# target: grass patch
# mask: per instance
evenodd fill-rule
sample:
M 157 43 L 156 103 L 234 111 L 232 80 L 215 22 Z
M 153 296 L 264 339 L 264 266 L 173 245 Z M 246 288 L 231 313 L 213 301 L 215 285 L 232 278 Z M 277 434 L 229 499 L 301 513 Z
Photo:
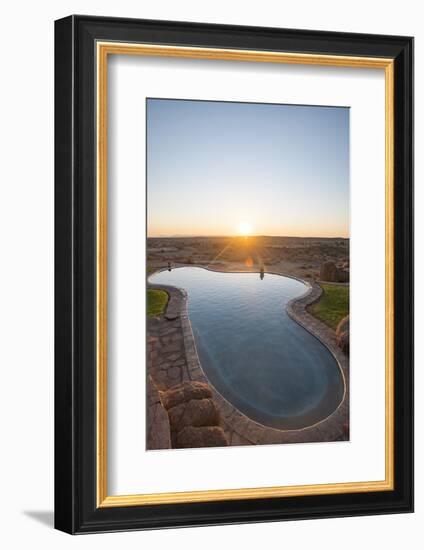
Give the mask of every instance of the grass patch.
M 309 308 L 309 312 L 316 317 L 321 320 L 335 330 L 339 323 L 345 316 L 349 314 L 349 285 L 337 285 L 321 284 L 323 291 L 321 298 Z
M 168 300 L 168 294 L 164 291 L 160 290 L 148 289 L 147 292 L 147 316 L 160 316 L 164 313 Z

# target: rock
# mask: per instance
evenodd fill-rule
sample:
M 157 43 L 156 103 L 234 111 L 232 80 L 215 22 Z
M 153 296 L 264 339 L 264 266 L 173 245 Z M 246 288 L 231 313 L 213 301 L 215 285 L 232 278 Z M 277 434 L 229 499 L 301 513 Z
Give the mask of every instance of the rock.
M 338 282 L 345 283 L 349 282 L 349 269 L 342 267 L 338 267 L 335 263 L 331 261 L 327 261 L 321 265 L 320 274 L 320 280 L 324 281 L 333 282 Z
M 338 268 L 337 273 L 337 278 L 338 282 L 345 283 L 349 282 L 349 270 L 347 269 L 342 269 Z
M 175 448 L 188 448 L 211 447 L 215 447 L 228 446 L 228 441 L 222 428 L 217 426 L 197 427 L 190 426 L 182 429 L 177 435 L 175 443 Z
M 336 330 L 336 334 L 346 332 L 350 331 L 349 330 L 349 315 L 348 315 L 344 317 L 339 323 Z
M 194 399 L 203 399 L 212 397 L 212 393 L 208 385 L 203 382 L 185 382 L 169 390 L 162 392 L 160 396 L 163 404 L 166 409 L 169 409 L 187 401 Z
M 349 355 L 349 333 L 344 333 L 338 337 L 337 342 L 338 345 L 343 352 L 347 355 Z
M 220 425 L 220 414 L 212 396 L 212 391 L 207 383 L 192 381 L 182 383 L 169 390 L 160 393 L 161 402 L 167 411 L 170 425 L 172 448 L 190 448 L 214 446 L 227 446 L 228 442 L 224 432 Z
M 217 409 L 213 400 L 209 398 L 203 399 L 193 399 L 187 402 L 168 409 L 169 418 L 172 431 L 177 433 L 185 427 L 190 426 L 198 427 L 205 426 L 213 426 L 219 424 L 219 414 Z
M 342 319 L 337 327 L 336 332 L 336 336 L 337 344 L 343 352 L 347 355 L 349 355 L 349 315 Z
M 320 279 L 324 281 L 328 281 L 332 282 L 336 280 L 337 276 L 337 268 L 334 262 L 328 261 L 324 262 L 321 266 L 320 273 Z

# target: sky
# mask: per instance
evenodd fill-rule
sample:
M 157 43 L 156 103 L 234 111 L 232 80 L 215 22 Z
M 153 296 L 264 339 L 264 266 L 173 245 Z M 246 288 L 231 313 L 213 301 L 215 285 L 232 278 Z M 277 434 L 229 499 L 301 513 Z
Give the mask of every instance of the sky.
M 349 108 L 182 100 L 147 99 L 147 208 L 149 237 L 170 236 L 201 236 L 250 234 L 255 235 L 336 237 L 349 237 Z

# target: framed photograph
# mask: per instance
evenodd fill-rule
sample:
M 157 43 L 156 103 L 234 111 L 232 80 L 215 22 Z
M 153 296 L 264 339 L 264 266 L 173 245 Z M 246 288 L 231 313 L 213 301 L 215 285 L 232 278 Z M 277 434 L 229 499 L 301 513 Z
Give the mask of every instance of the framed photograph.
M 413 510 L 413 38 L 404 37 L 77 16 L 70 16 L 55 23 L 55 527 L 73 534 L 138 529 L 408 512 Z

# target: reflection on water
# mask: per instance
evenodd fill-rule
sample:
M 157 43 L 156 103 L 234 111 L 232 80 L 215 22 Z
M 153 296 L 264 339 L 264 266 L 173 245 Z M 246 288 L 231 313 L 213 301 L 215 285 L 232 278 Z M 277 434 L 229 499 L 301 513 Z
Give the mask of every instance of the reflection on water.
M 148 278 L 151 283 L 172 285 L 186 290 L 188 294 L 188 309 L 200 361 L 205 374 L 218 391 L 230 402 L 250 418 L 262 424 L 283 429 L 295 429 L 311 425 L 332 413 L 341 401 L 343 394 L 343 383 L 339 369 L 333 356 L 323 344 L 295 322 L 287 315 L 285 307 L 292 298 L 301 296 L 306 290 L 305 285 L 297 280 L 272 274 L 242 273 L 229 273 L 215 272 L 195 267 L 184 267 L 158 273 Z

